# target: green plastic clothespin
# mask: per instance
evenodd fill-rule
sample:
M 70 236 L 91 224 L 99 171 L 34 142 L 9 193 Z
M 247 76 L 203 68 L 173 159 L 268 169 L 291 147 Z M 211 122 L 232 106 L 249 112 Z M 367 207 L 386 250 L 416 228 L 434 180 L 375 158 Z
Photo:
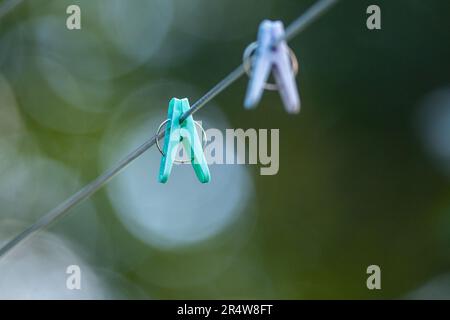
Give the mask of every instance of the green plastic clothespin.
M 192 115 L 188 117 L 180 124 L 180 117 L 191 108 L 190 107 L 188 99 L 182 99 L 172 98 L 169 104 L 168 115 L 168 121 L 165 132 L 163 155 L 161 162 L 159 176 L 159 182 L 166 183 L 170 175 L 178 150 L 178 145 L 182 142 L 197 176 L 201 183 L 208 183 L 210 180 L 210 173 L 203 151 L 202 144 L 197 133 Z

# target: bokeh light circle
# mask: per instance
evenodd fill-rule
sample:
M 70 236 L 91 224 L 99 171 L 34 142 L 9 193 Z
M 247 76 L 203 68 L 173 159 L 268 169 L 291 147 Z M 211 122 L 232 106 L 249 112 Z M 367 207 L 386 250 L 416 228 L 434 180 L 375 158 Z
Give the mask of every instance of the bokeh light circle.
M 26 242 L 0 260 L 0 272 L 2 276 L 0 282 L 0 299 L 103 299 L 108 296 L 105 286 L 92 271 L 88 263 L 79 256 L 66 240 L 49 233 L 42 233 L 35 236 L 32 241 Z M 68 275 L 67 268 L 72 265 L 77 265 L 81 271 L 81 282 L 82 290 L 69 290 L 66 285 Z M 7 239 L 21 230 L 14 221 L 3 221 L 0 230 L 0 244 L 4 244 Z
M 420 136 L 423 143 L 423 147 L 434 162 L 439 170 L 450 176 L 450 87 L 446 87 L 434 91 L 425 97 L 417 113 L 417 120 Z

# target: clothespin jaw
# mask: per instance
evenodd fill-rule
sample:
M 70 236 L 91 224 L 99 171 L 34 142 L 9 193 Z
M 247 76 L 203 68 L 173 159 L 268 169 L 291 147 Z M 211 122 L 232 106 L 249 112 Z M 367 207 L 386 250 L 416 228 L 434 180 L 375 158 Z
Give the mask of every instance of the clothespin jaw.
M 244 104 L 247 109 L 255 108 L 260 101 L 271 71 L 272 71 L 279 91 L 285 107 L 286 111 L 290 113 L 298 113 L 300 110 L 300 99 L 290 58 L 290 52 L 285 40 L 278 40 L 285 35 L 284 27 L 282 21 L 274 21 L 264 20 L 259 27 L 256 52 L 253 58 L 251 76 Z
M 185 150 L 187 153 L 196 174 L 201 183 L 208 183 L 211 179 L 209 169 L 203 151 L 202 145 L 197 133 L 192 115 L 187 118 L 180 124 L 180 118 L 190 107 L 188 99 L 182 99 L 172 98 L 169 104 L 168 113 L 168 121 L 165 132 L 163 154 L 160 167 L 159 178 L 159 182 L 163 183 L 167 182 L 177 155 L 180 142 L 182 142 Z

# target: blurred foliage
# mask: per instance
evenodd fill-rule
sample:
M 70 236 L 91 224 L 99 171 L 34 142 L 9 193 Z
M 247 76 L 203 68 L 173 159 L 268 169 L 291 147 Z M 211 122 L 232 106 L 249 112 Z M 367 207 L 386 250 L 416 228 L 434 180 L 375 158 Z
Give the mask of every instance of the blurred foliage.
M 105 190 L 95 195 L 88 204 L 76 209 L 49 230 L 70 240 L 93 269 L 112 271 L 140 290 L 123 293 L 129 298 L 402 298 L 435 277 L 450 272 L 450 199 L 448 174 L 442 171 L 427 151 L 418 128 L 419 111 L 426 96 L 450 84 L 450 3 L 446 0 L 424 1 L 419 0 L 377 1 L 382 10 L 382 31 L 369 31 L 366 27 L 366 9 L 373 1 L 343 0 L 290 43 L 300 62 L 299 84 L 303 104 L 300 116 L 288 116 L 284 111 L 277 93 L 267 93 L 256 111 L 245 112 L 242 105 L 247 79 L 240 80 L 215 100 L 233 128 L 280 128 L 280 170 L 277 176 L 260 176 L 258 167 L 249 167 L 255 188 L 255 198 L 246 205 L 247 215 L 211 238 L 197 245 L 171 250 L 158 249 L 138 239 L 122 225 Z M 143 27 L 142 20 L 123 19 L 120 10 L 104 12 L 106 19 L 93 3 L 102 1 L 25 1 L 0 20 L 0 72 L 10 85 L 17 103 L 17 109 L 6 110 L 0 130 L 17 150 L 6 163 L 22 160 L 31 168 L 35 151 L 69 168 L 73 176 L 59 179 L 53 167 L 41 175 L 33 176 L 35 204 L 48 192 L 51 200 L 13 217 L 26 226 L 103 171 L 100 151 L 125 98 L 144 85 L 161 81 L 176 81 L 195 87 L 192 103 L 236 66 L 246 45 L 255 39 L 258 22 L 265 18 L 282 20 L 288 25 L 315 1 L 308 0 L 230 1 L 168 1 L 174 7 L 162 9 L 161 1 L 145 1 L 163 11 L 150 14 L 156 20 L 158 14 L 172 16 L 172 25 L 150 30 L 156 34 L 167 28 L 154 53 L 141 61 L 138 54 L 131 58 L 120 48 L 142 48 L 128 38 Z M 79 4 L 82 10 L 82 31 L 65 31 L 65 9 L 68 4 Z M 366 267 L 372 264 L 381 265 L 383 290 L 376 292 L 366 289 Z M 26 135 L 15 142 L 6 127 L 15 111 L 25 127 Z M 123 32 L 115 25 L 118 42 L 114 42 L 100 23 L 105 19 L 125 23 Z M 142 116 L 130 110 L 120 121 L 122 128 L 134 129 L 131 120 Z M 165 112 L 167 105 L 149 101 L 142 109 Z M 0 221 L 12 218 L 7 205 L 0 213 Z M 93 213 L 97 226 L 92 232 L 86 225 Z M 49 16 L 57 19 L 43 27 L 39 19 Z M 55 51 L 65 49 L 68 55 L 53 60 Z M 49 69 L 62 79 L 47 80 Z M 156 40 L 144 37 L 139 39 L 143 46 Z M 167 100 L 181 92 L 163 93 Z M 7 154 L 2 143 L 0 153 Z M 98 37 L 89 39 L 87 32 Z M 77 178 L 79 183 L 67 184 Z M 155 128 L 148 128 L 149 136 Z

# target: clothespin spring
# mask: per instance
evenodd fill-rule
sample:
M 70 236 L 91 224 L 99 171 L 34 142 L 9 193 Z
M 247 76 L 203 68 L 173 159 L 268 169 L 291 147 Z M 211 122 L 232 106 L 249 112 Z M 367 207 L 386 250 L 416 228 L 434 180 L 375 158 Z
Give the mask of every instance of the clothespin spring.
M 203 150 L 205 149 L 207 141 L 207 136 L 206 132 L 202 126 L 198 121 L 194 121 L 195 125 L 201 130 L 202 134 L 202 146 Z M 156 133 L 156 137 L 159 137 L 159 135 L 162 129 L 167 123 L 171 121 L 171 119 L 165 119 L 159 126 Z M 159 151 L 162 155 L 162 156 L 166 156 L 162 149 L 158 138 L 156 140 L 156 145 Z M 191 162 L 191 160 L 183 160 L 175 159 L 174 162 L 181 164 L 185 164 Z
M 257 42 L 252 42 L 254 43 L 249 44 L 245 50 L 243 54 L 243 67 L 247 75 L 251 78 L 252 62 L 252 58 L 258 46 Z M 299 65 L 298 60 L 295 54 L 292 49 L 288 47 L 289 51 L 292 68 L 295 76 L 297 76 L 299 69 Z M 267 82 L 264 86 L 265 89 L 271 91 L 277 91 L 278 89 L 277 84 Z

